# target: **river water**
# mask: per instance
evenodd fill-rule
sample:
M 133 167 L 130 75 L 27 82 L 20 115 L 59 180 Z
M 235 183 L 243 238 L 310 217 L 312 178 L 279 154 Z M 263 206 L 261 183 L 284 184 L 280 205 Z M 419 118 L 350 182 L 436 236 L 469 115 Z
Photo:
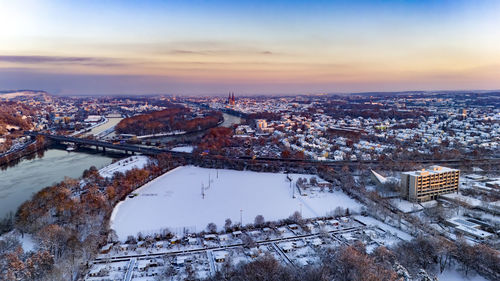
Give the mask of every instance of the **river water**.
M 240 117 L 235 116 L 224 113 L 223 114 L 224 122 L 219 126 L 224 127 L 230 127 L 236 124 L 240 124 L 242 120 Z
M 81 176 L 84 170 L 92 166 L 99 168 L 103 167 L 111 163 L 113 159 L 111 156 L 100 153 L 78 152 L 68 152 L 64 150 L 56 149 L 49 149 L 44 152 L 43 157 L 39 157 L 30 160 L 26 159 L 21 160 L 18 164 L 0 171 L 0 219 L 10 212 L 15 213 L 18 207 L 25 201 L 31 198 L 32 195 L 45 187 L 61 181 L 66 177 L 77 178 Z

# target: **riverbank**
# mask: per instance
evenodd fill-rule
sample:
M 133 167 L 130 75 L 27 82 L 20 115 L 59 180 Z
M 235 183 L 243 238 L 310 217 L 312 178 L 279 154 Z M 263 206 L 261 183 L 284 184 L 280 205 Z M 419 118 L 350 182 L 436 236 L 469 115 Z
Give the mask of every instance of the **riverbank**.
M 203 135 L 209 128 L 207 129 L 194 132 L 190 132 L 176 135 L 159 137 L 151 137 L 146 140 L 152 143 L 160 143 L 165 144 L 171 142 L 176 142 L 170 145 L 179 144 L 190 144 L 195 141 Z M 219 127 L 231 127 L 236 124 L 241 124 L 241 118 L 231 115 L 223 113 L 223 121 L 218 123 L 214 128 Z M 142 142 L 147 141 L 142 139 L 141 139 Z
M 186 131 L 179 131 L 179 130 L 168 132 L 154 134 L 146 135 L 134 136 L 138 139 L 146 139 L 162 137 L 173 137 L 194 134 L 206 131 L 210 129 L 215 128 L 219 126 L 224 123 L 224 118 L 221 120 L 216 124 L 212 126 L 210 126 L 206 128 L 201 128 L 196 130 Z
M 4 155 L 0 156 L 0 167 L 2 167 L 22 158 L 33 154 L 46 148 L 48 144 L 47 143 L 44 139 L 40 138 L 37 140 L 33 141 L 27 145 L 17 150 L 8 153 Z

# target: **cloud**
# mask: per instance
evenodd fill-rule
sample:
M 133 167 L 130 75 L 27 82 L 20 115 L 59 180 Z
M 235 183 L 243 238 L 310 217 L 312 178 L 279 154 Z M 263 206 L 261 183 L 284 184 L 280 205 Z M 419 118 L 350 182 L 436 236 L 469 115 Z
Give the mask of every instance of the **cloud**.
M 241 94 L 283 94 L 306 93 L 343 92 L 388 91 L 422 90 L 445 89 L 449 90 L 486 89 L 499 89 L 497 76 L 483 81 L 462 80 L 453 82 L 429 79 L 424 77 L 413 77 L 409 79 L 398 79 L 390 76 L 386 79 L 349 81 L 344 79 L 315 82 L 297 79 L 290 81 L 264 80 L 260 79 L 241 81 L 233 79 L 217 79 L 202 81 L 195 78 L 186 78 L 182 79 L 178 77 L 165 75 L 158 76 L 146 75 L 117 75 L 70 73 L 56 73 L 28 68 L 16 68 L 4 69 L 0 68 L 0 84 L 3 89 L 31 89 L 44 90 L 52 94 L 71 95 L 103 95 L 164 94 L 196 94 L 200 95 L 215 94 L 225 95 L 229 90 Z
M 204 54 L 204 53 L 199 51 L 183 50 L 172 50 L 168 53 L 175 54 Z
M 153 53 L 162 55 L 166 54 L 181 55 L 185 54 L 186 55 L 217 56 L 236 55 L 274 55 L 278 53 L 273 52 L 258 42 L 247 42 L 241 41 L 237 42 L 218 40 L 205 40 L 207 41 L 199 40 L 186 40 L 184 41 L 177 41 L 148 44 L 130 44 L 126 47 L 141 51 L 149 50 Z
M 263 51 L 251 49 L 238 49 L 207 49 L 203 50 L 185 49 L 177 49 L 169 50 L 163 53 L 169 54 L 180 55 L 194 55 L 211 56 L 220 55 L 220 56 L 229 55 L 273 55 L 274 53 L 270 51 Z
M 84 57 L 53 56 L 21 55 L 0 55 L 0 62 L 5 62 L 21 64 L 65 64 L 74 65 L 101 66 L 105 67 L 120 66 L 124 64 L 122 63 L 110 58 Z

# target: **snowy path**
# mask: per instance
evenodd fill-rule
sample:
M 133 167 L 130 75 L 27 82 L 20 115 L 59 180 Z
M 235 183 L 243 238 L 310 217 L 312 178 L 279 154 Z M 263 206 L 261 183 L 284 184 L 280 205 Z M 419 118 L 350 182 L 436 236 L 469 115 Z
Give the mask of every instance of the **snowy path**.
M 208 250 L 207 252 L 207 256 L 210 264 L 210 272 L 212 276 L 214 276 L 216 272 L 216 270 L 214 262 L 213 252 L 212 250 Z
M 134 271 L 135 263 L 136 265 L 137 260 L 136 258 L 132 258 L 129 262 L 127 269 L 127 271 L 125 275 L 124 281 L 130 281 L 132 279 L 132 275 Z

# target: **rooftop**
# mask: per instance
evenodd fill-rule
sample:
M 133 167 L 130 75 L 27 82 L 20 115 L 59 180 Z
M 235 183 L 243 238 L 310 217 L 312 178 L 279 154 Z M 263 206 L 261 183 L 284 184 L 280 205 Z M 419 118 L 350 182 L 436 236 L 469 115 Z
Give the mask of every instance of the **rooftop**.
M 410 175 L 415 176 L 425 176 L 430 175 L 443 173 L 448 172 L 452 172 L 459 171 L 459 170 L 451 168 L 435 165 L 431 166 L 426 169 L 423 169 L 418 171 L 414 171 L 404 172 L 402 174 Z

